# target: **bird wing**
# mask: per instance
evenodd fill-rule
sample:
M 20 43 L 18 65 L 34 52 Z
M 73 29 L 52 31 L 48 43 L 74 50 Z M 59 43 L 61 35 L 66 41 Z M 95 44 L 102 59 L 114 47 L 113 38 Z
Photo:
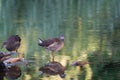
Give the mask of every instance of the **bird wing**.
M 53 72 L 58 72 L 56 70 L 50 67 L 46 67 L 47 70 L 49 70 Z
M 54 42 L 55 43 L 59 41 L 58 38 L 54 38 L 52 39 L 44 40 L 43 43 L 45 46 L 49 46 L 53 44 L 54 46 Z
M 57 42 L 55 42 L 53 43 L 46 48 L 50 48 L 53 47 L 57 45 Z

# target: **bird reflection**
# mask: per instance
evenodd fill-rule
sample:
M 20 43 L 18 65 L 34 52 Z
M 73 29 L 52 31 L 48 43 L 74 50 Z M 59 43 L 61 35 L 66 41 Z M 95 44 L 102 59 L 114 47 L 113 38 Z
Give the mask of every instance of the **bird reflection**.
M 83 61 L 76 61 L 74 62 L 70 65 L 75 66 L 80 66 L 78 67 L 83 68 L 84 65 L 89 64 L 89 62 Z
M 66 67 L 62 66 L 63 65 L 58 62 L 54 61 L 52 62 L 50 62 L 44 66 L 40 67 L 39 70 L 40 72 L 45 73 L 51 75 L 58 75 L 62 78 L 65 78 L 65 73 L 64 75 L 65 68 Z
M 5 77 L 9 79 L 10 80 L 14 80 L 18 79 L 21 75 L 21 70 L 19 66 L 15 65 L 16 66 L 12 66 L 6 69 Z
M 4 77 L 7 77 L 8 79 L 9 80 L 14 80 L 20 77 L 21 75 L 21 70 L 19 66 L 14 64 L 16 64 L 16 62 L 20 59 L 16 58 L 12 58 L 14 59 L 9 59 L 11 60 L 8 59 L 4 61 L 0 61 L 0 80 L 4 80 Z

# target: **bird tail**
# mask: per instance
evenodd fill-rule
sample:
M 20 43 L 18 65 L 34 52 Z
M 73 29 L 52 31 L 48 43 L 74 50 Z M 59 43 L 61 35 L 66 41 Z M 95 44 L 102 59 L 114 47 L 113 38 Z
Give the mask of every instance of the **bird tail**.
M 43 40 L 39 38 L 38 43 L 39 45 L 43 43 Z

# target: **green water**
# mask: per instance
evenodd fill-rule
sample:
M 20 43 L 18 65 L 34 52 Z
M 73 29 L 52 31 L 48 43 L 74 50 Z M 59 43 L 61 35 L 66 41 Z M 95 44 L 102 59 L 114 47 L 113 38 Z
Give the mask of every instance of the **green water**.
M 55 60 L 60 62 L 61 63 L 66 67 L 66 72 L 65 70 L 66 77 L 64 80 L 120 80 L 120 45 L 120 1 L 118 0 L 0 0 L 0 46 L 4 40 L 9 36 L 15 34 L 19 34 L 22 39 L 21 47 L 20 47 L 19 51 L 24 58 L 30 60 L 28 59 L 33 60 L 33 62 L 28 64 L 29 65 L 22 66 L 22 76 L 17 80 L 62 80 L 59 76 L 51 76 L 43 75 L 39 76 L 38 73 L 38 68 L 42 66 L 50 60 L 49 55 L 50 53 L 46 50 L 45 49 L 38 46 L 38 38 L 46 39 L 50 38 L 57 37 L 62 33 L 65 37 L 65 45 L 63 49 L 59 52 L 56 52 L 55 56 Z M 79 67 L 73 67 L 69 65 L 74 61 L 78 61 L 77 60 L 89 61 L 90 63 L 89 65 L 85 65 L 83 70 L 79 69 Z M 1 49 L 1 51 L 6 51 L 5 49 Z

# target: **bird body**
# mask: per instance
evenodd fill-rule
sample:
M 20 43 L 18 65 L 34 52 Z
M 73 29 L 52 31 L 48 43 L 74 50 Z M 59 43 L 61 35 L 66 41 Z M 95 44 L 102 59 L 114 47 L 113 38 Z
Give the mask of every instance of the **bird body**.
M 58 62 L 53 61 L 55 62 L 50 62 L 44 66 L 40 68 L 39 67 L 39 71 L 43 71 L 41 72 L 51 75 L 58 75 L 59 74 L 61 78 L 64 78 L 65 77 L 64 70 L 65 72 L 65 68 Z
M 62 49 L 64 45 L 64 36 L 60 36 L 59 38 L 54 38 L 45 40 L 39 39 L 38 45 L 43 47 L 49 50 L 55 52 L 53 51 L 58 51 Z
M 3 61 L 9 59 L 11 56 L 12 55 L 14 54 L 11 52 L 0 52 L 0 61 Z
M 17 50 L 20 46 L 21 38 L 17 35 L 13 35 L 11 36 L 3 43 L 2 48 L 4 47 L 5 48 L 9 51 L 17 51 Z

